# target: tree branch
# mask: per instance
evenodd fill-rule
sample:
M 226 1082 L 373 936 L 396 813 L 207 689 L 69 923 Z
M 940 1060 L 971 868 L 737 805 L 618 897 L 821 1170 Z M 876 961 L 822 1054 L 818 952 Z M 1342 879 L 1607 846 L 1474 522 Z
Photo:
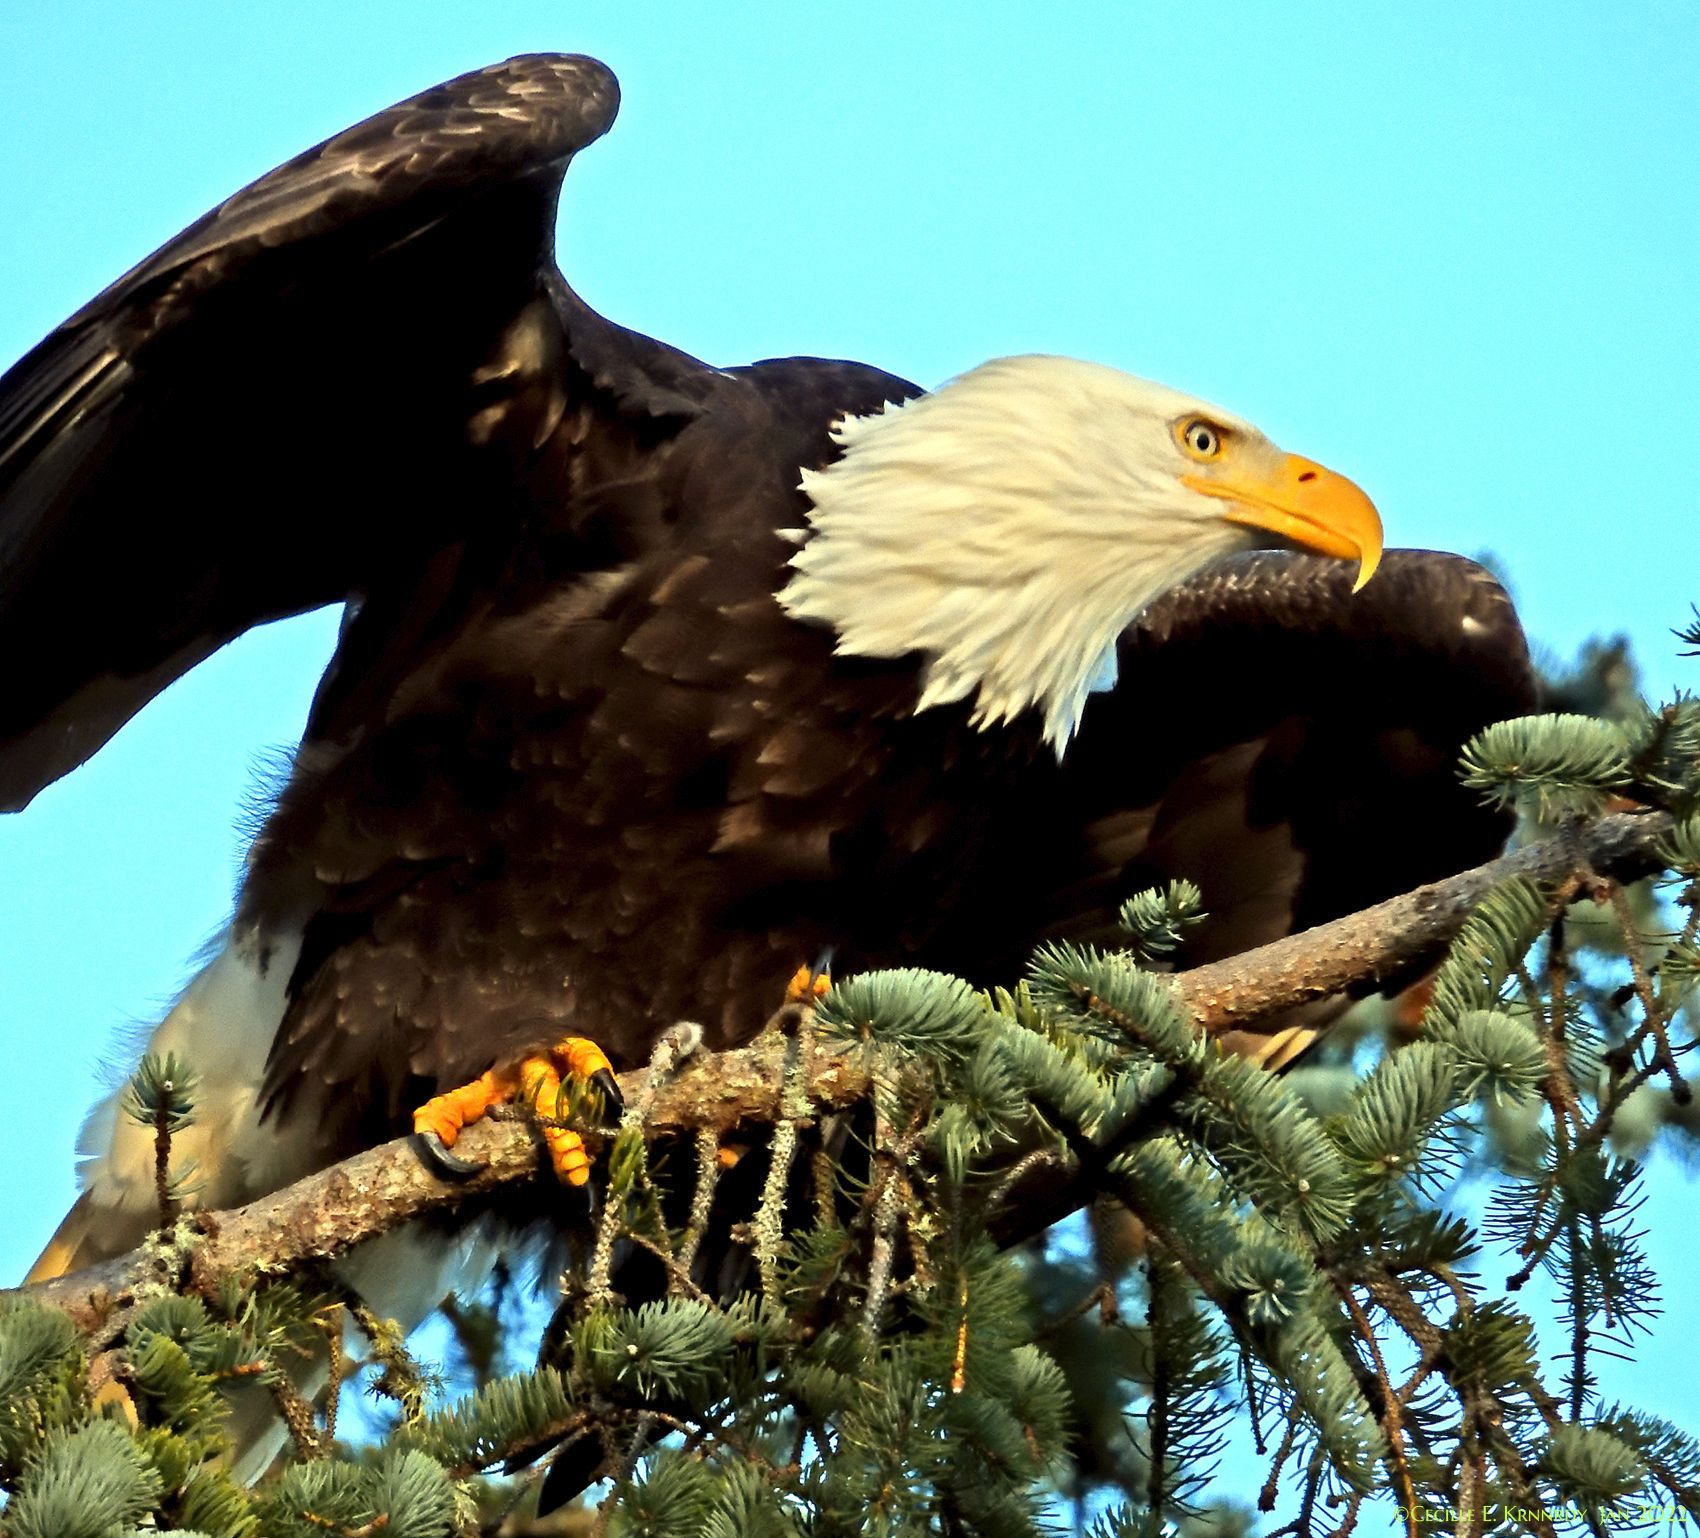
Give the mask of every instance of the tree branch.
M 1212 1031 L 1247 1028 L 1281 1011 L 1346 992 L 1359 996 L 1410 982 L 1436 962 L 1471 912 L 1495 886 L 1517 875 L 1548 884 L 1578 871 L 1633 881 L 1662 866 L 1661 846 L 1672 830 L 1673 820 L 1663 812 L 1631 812 L 1603 817 L 1578 833 L 1556 837 L 1340 919 L 1224 960 L 1175 975 L 1175 988 L 1201 1028 Z
M 126 1254 L 25 1289 L 34 1299 L 66 1312 L 99 1343 L 114 1336 L 139 1292 L 185 1268 L 190 1286 L 209 1290 L 225 1273 L 283 1273 L 304 1263 L 328 1261 L 411 1218 L 462 1207 L 500 1188 L 549 1174 L 537 1128 L 528 1117 L 498 1114 L 465 1129 L 454 1147 L 457 1154 L 484 1167 L 464 1179 L 444 1180 L 425 1164 L 408 1137 L 376 1146 L 238 1209 L 192 1215 L 186 1223 L 195 1232 L 179 1247 L 152 1242 Z M 645 1123 L 653 1132 L 687 1131 L 705 1127 L 722 1134 L 744 1122 L 772 1123 L 779 1115 L 786 1041 L 774 1031 L 743 1048 L 690 1060 L 658 1092 Z M 833 1108 L 852 1104 L 868 1091 L 868 1074 L 848 1057 L 826 1048 L 816 1048 L 810 1065 L 809 1090 L 815 1106 Z M 622 1093 L 631 1102 L 646 1090 L 647 1068 L 618 1076 Z
M 305 1263 L 333 1260 L 357 1244 L 417 1216 L 461 1207 L 504 1186 L 535 1178 L 544 1168 L 535 1127 L 523 1118 L 501 1116 L 465 1129 L 455 1151 L 484 1165 L 476 1175 L 449 1183 L 426 1167 L 406 1138 L 378 1146 L 239 1209 L 193 1217 L 194 1239 L 180 1248 L 153 1242 L 122 1256 L 26 1289 L 34 1299 L 67 1312 L 99 1345 L 116 1337 L 140 1290 L 186 1273 L 191 1285 L 205 1290 L 228 1272 L 281 1273 Z M 1204 1029 L 1244 1028 L 1288 1008 L 1348 991 L 1362 994 L 1409 977 L 1434 961 L 1489 889 L 1515 875 L 1553 882 L 1579 869 L 1628 881 L 1657 869 L 1672 820 L 1663 813 L 1625 813 L 1602 818 L 1578 834 L 1555 838 L 1331 923 L 1175 977 L 1173 986 Z M 721 1135 L 744 1122 L 774 1123 L 781 1114 L 786 1042 L 774 1031 L 741 1049 L 696 1057 L 658 1091 L 646 1125 L 659 1132 L 708 1128 Z M 807 1081 L 814 1106 L 828 1108 L 852 1105 L 868 1090 L 868 1074 L 849 1057 L 818 1046 L 812 1051 Z M 1064 1180 L 1054 1212 L 1027 1215 L 1054 1223 L 1091 1194 Z M 644 1091 L 647 1069 L 620 1076 L 621 1090 L 629 1100 Z

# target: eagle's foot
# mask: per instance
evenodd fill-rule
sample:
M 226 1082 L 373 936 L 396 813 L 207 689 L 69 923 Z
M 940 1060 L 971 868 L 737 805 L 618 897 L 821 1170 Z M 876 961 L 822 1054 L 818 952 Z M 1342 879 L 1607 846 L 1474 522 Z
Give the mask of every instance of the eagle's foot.
M 826 994 L 831 989 L 831 977 L 824 960 L 812 966 L 804 965 L 799 967 L 788 983 L 786 993 L 786 1004 L 811 1004 Z
M 492 1107 L 522 1098 L 546 1118 L 557 1118 L 563 1110 L 562 1076 L 597 1086 L 607 1104 L 618 1107 L 623 1101 L 610 1061 L 597 1043 L 582 1037 L 566 1037 L 545 1053 L 533 1054 L 511 1068 L 490 1070 L 477 1080 L 435 1097 L 414 1111 L 414 1130 L 426 1160 L 447 1177 L 466 1178 L 484 1167 L 450 1152 L 462 1128 L 484 1116 Z M 541 1129 L 557 1178 L 578 1187 L 588 1182 L 590 1162 L 582 1137 L 574 1129 L 545 1122 Z
M 493 1106 L 511 1098 L 514 1086 L 510 1076 L 491 1070 L 472 1082 L 434 1097 L 415 1110 L 413 1120 L 415 1137 L 426 1162 L 449 1178 L 465 1178 L 481 1171 L 483 1164 L 461 1158 L 450 1151 L 464 1126 L 479 1119 Z
M 558 1118 L 565 1108 L 562 1086 L 562 1075 L 597 1087 L 607 1106 L 622 1107 L 623 1099 L 609 1059 L 598 1044 L 588 1038 L 566 1037 L 547 1052 L 526 1058 L 519 1067 L 520 1083 L 527 1101 L 544 1117 Z M 590 1162 L 582 1137 L 572 1128 L 545 1121 L 541 1128 L 557 1178 L 575 1187 L 588 1183 Z

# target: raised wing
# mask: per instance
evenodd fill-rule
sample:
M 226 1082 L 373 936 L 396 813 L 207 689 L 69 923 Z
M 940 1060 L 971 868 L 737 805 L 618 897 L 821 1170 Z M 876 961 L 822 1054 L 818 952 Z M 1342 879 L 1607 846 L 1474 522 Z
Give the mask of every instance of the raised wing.
M 553 227 L 561 177 L 573 153 L 607 131 L 619 102 L 614 76 L 593 59 L 536 55 L 471 73 L 378 114 L 254 182 L 137 267 L 48 337 L 0 380 L 0 809 L 13 810 L 96 751 L 149 697 L 250 625 L 364 593 L 376 576 L 421 570 L 475 518 L 487 536 L 524 510 L 512 493 L 516 464 L 537 449 L 567 406 L 560 393 L 576 375 L 635 389 L 645 358 L 573 298 L 552 268 Z M 561 367 L 561 348 L 574 352 L 579 371 Z

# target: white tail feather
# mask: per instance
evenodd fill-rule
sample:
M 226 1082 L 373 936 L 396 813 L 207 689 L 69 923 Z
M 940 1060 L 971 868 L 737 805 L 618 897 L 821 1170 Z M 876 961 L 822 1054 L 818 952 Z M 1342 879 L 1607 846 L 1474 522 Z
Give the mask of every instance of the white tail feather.
M 248 1201 L 308 1173 L 313 1166 L 312 1126 L 294 1138 L 260 1122 L 257 1101 L 266 1061 L 287 1002 L 286 985 L 299 950 L 300 934 L 264 937 L 254 931 L 227 936 L 225 945 L 195 977 L 149 1038 L 145 1050 L 160 1056 L 172 1053 L 198 1074 L 194 1123 L 173 1139 L 172 1162 L 180 1170 L 194 1160 L 198 1185 L 191 1200 L 198 1207 L 226 1207 Z M 93 1108 L 79 1137 L 80 1179 L 94 1231 L 79 1264 L 119 1253 L 137 1243 L 157 1220 L 154 1172 L 154 1133 L 122 1113 L 123 1082 Z
M 186 1200 L 195 1208 L 226 1208 L 252 1201 L 321 1168 L 339 1151 L 322 1145 L 319 1116 L 309 1113 L 262 1121 L 257 1103 L 268 1056 L 288 1002 L 288 982 L 300 950 L 300 933 L 268 934 L 232 931 L 149 1037 L 144 1050 L 162 1056 L 171 1052 L 198 1074 L 194 1123 L 173 1138 L 173 1168 L 195 1161 L 197 1185 Z M 126 1079 L 93 1108 L 79 1138 L 81 1197 L 30 1275 L 41 1281 L 135 1248 L 157 1223 L 154 1133 L 121 1112 Z M 473 1292 L 486 1278 L 498 1252 L 489 1234 L 476 1223 L 456 1236 L 409 1225 L 365 1243 L 338 1263 L 339 1276 L 379 1314 L 411 1332 L 451 1290 Z M 236 1397 L 230 1426 L 238 1449 L 231 1470 L 246 1480 L 259 1477 L 281 1446 L 284 1434 L 269 1394 Z M 299 1382 L 309 1394 L 324 1382 L 324 1363 L 301 1363 Z
M 301 934 L 231 932 L 154 1031 L 143 1050 L 162 1056 L 172 1051 L 199 1076 L 194 1122 L 172 1140 L 173 1169 L 195 1162 L 192 1208 L 239 1207 L 322 1168 L 337 1151 L 323 1147 L 317 1115 L 260 1119 L 258 1100 L 268 1057 L 289 999 L 289 978 L 301 949 Z M 94 1106 L 79 1138 L 81 1198 L 32 1274 L 38 1281 L 133 1249 L 158 1221 L 152 1129 L 133 1121 L 120 1110 L 127 1080 Z M 413 1330 L 452 1289 L 472 1290 L 487 1276 L 496 1251 L 475 1228 L 461 1235 L 427 1234 L 409 1227 L 362 1245 L 337 1267 L 346 1282 L 381 1315 Z

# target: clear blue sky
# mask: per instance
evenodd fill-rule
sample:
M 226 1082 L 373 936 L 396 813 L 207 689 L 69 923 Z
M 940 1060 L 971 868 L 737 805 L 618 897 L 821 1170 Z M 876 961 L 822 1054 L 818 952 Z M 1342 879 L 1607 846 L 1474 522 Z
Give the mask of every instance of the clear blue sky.
M 1694 458 L 1700 414 L 1700 11 L 1687 4 L 1413 6 L 1218 4 L 696 4 L 113 3 L 67 0 L 0 11 L 0 361 L 10 361 L 80 303 L 224 195 L 312 142 L 434 81 L 522 50 L 595 52 L 622 77 L 621 122 L 570 174 L 561 255 L 573 283 L 604 313 L 720 363 L 795 351 L 858 357 L 931 384 L 993 354 L 1034 350 L 1089 356 L 1215 399 L 1362 483 L 1381 506 L 1391 543 L 1493 553 L 1509 573 L 1531 635 L 1563 655 L 1593 632 L 1630 631 L 1655 691 L 1700 684 L 1700 665 L 1679 663 L 1668 633 L 1700 595 Z M 121 1021 L 151 1018 L 225 912 L 238 856 L 235 818 L 255 753 L 293 740 L 333 628 L 322 616 L 249 637 L 160 701 L 93 764 L 0 827 L 0 1034 L 14 1114 L 0 1276 L 19 1274 L 70 1199 L 74 1129 Z M 1634 1392 L 1650 1408 L 1700 1421 L 1673 1378 L 1644 1373 Z M 1684 1337 L 1673 1329 L 1654 1349 L 1674 1362 Z

